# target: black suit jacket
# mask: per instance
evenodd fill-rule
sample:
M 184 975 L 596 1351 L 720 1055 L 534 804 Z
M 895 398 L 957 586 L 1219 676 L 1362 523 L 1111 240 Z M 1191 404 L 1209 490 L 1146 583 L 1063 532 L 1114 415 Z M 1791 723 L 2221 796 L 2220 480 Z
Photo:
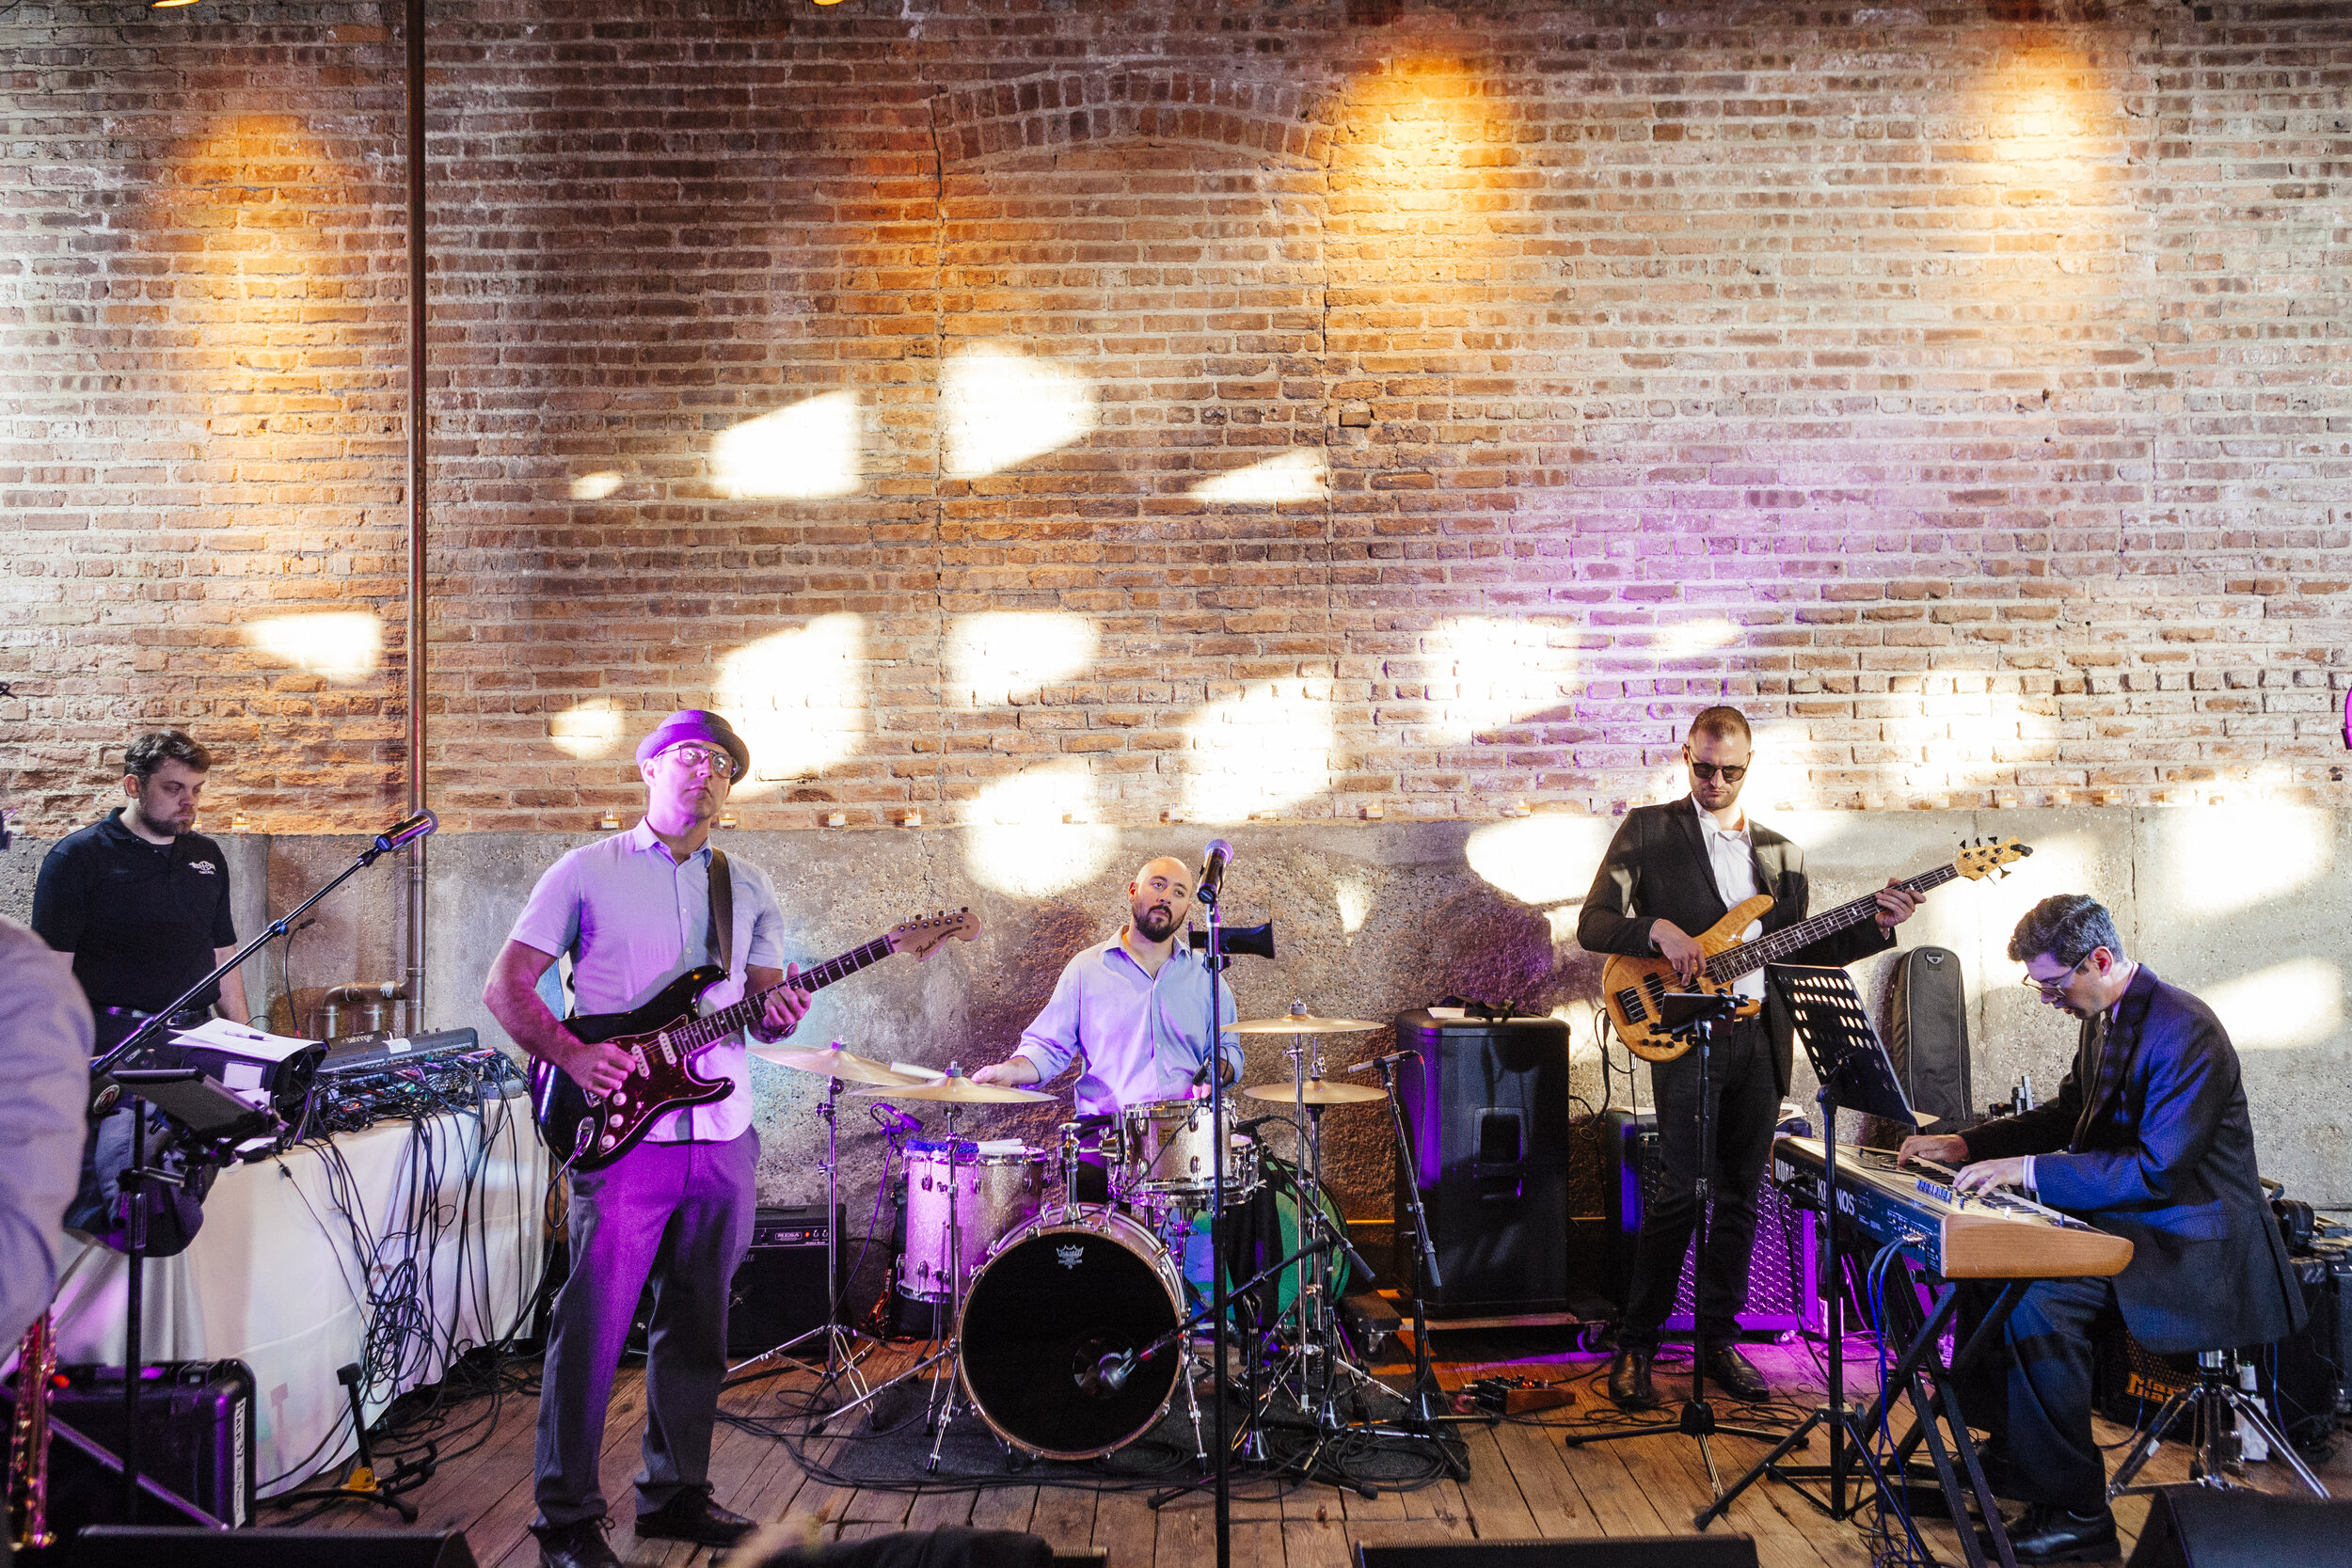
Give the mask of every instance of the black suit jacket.
M 1661 917 L 1694 938 L 1729 913 L 1718 890 L 1692 799 L 1687 795 L 1678 801 L 1631 810 L 1617 831 L 1582 905 L 1578 927 L 1579 942 L 1587 951 L 1652 957 L 1651 929 Z M 1808 913 L 1809 887 L 1802 847 L 1750 818 L 1757 890 L 1775 900 L 1761 923 L 1767 934 L 1803 921 Z M 1789 962 L 1840 967 L 1896 944 L 1894 934 L 1869 918 L 1788 957 Z M 1786 1037 L 1778 1041 L 1775 1068 L 1779 1088 L 1785 1095 L 1790 1081 L 1792 1046 Z
M 2161 980 L 2143 963 L 2126 989 L 2102 1051 L 2095 1051 L 2096 1020 L 2084 1022 L 2074 1065 L 2053 1101 L 1964 1132 L 1971 1161 L 2032 1154 L 2040 1200 L 2134 1242 L 2134 1259 L 2115 1282 L 2120 1306 L 2133 1336 L 2156 1354 L 2264 1344 L 2288 1334 L 2304 1321 L 2302 1295 L 2260 1181 L 2239 1061 L 2220 1022 L 2201 999 Z

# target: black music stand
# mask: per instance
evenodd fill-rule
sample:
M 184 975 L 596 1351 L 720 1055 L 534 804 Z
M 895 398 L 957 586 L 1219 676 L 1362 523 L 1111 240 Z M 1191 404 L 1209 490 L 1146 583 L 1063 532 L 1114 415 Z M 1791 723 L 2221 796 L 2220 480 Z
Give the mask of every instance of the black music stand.
M 1907 1346 L 1867 1417 L 1847 1403 L 1843 1373 L 1845 1261 L 1839 1225 L 1837 1114 L 1847 1108 L 1915 1127 L 1919 1123 L 1849 974 L 1843 969 L 1771 963 L 1766 968 L 1771 1025 L 1801 1041 L 1817 1076 L 1823 1123 L 1824 1172 L 1821 1207 L 1825 1230 L 1825 1330 L 1829 1354 L 1828 1403 L 1814 1410 L 1800 1426 L 1692 1520 L 1704 1530 L 1748 1487 L 1768 1473 L 1788 1484 L 1835 1519 L 1845 1520 L 1865 1504 L 1859 1494 L 1849 1507 L 1845 1491 L 1852 1456 L 1863 1457 L 1882 1513 L 1901 1523 L 1918 1560 L 1929 1560 L 1924 1544 L 1881 1466 L 1868 1459 L 1870 1428 L 1883 1425 L 1898 1386 L 1910 1392 L 1920 1425 L 1898 1452 L 1900 1465 L 1919 1433 L 1925 1433 L 1946 1500 L 1970 1568 L 1986 1568 L 1982 1549 L 1967 1515 L 1952 1458 L 1961 1461 L 2003 1568 L 2015 1568 L 2015 1560 L 1946 1370 L 1940 1366 L 1932 1397 L 1920 1385 L 1921 1369 L 1953 1313 L 1958 1293 L 1949 1290 L 1936 1313 Z M 1779 1463 L 1823 1424 L 1830 1430 L 1830 1461 L 1826 1466 L 1788 1466 Z M 1938 1408 L 1952 1426 L 1954 1453 L 1948 1456 L 1932 1430 Z M 1988 1325 L 1981 1325 L 1955 1365 L 1982 1350 Z M 1830 1492 L 1826 1503 L 1798 1483 L 1826 1480 Z
M 1693 1186 L 1697 1205 L 1690 1253 L 1693 1260 L 1694 1281 L 1703 1278 L 1709 1230 L 1715 1159 L 1715 1130 L 1711 1093 L 1711 1047 L 1715 1027 L 1738 1008 L 1740 998 L 1732 992 L 1665 992 L 1657 998 L 1663 1033 L 1689 1039 L 1697 1063 L 1697 1167 Z M 1760 1429 L 1719 1423 L 1705 1397 L 1704 1381 L 1709 1343 L 1702 1304 L 1693 1302 L 1690 1394 L 1675 1423 L 1650 1423 L 1591 1433 L 1570 1433 L 1563 1439 L 1567 1447 L 1652 1435 L 1665 1431 L 1695 1437 L 1713 1491 L 1724 1490 L 1708 1438 L 1719 1433 L 1770 1442 L 1775 1434 Z

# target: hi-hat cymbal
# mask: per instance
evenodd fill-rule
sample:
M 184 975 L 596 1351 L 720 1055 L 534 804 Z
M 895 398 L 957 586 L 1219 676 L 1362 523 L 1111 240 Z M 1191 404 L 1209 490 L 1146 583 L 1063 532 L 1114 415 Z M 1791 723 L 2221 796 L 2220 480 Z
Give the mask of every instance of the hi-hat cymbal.
M 802 1048 L 754 1044 L 750 1053 L 776 1065 L 857 1084 L 897 1087 L 929 1083 L 929 1078 L 895 1070 L 884 1065 L 843 1050 L 837 1042 L 828 1047 Z
M 1290 1083 L 1270 1083 L 1244 1087 L 1242 1092 L 1246 1097 L 1262 1102 L 1277 1104 L 1305 1104 L 1311 1106 L 1352 1105 L 1377 1102 L 1387 1099 L 1387 1093 L 1378 1087 L 1336 1083 L 1311 1078 L 1301 1088 Z
M 1329 1034 L 1370 1031 L 1386 1027 L 1384 1023 L 1358 1020 L 1318 1017 L 1313 1015 L 1293 1014 L 1279 1017 L 1243 1021 L 1227 1027 L 1232 1032 L 1245 1035 Z
M 1031 1089 L 977 1083 L 962 1075 L 951 1075 L 925 1081 L 913 1087 L 862 1090 L 863 1094 L 889 1094 L 893 1100 L 942 1101 L 968 1104 L 1035 1102 L 1052 1101 L 1055 1095 Z

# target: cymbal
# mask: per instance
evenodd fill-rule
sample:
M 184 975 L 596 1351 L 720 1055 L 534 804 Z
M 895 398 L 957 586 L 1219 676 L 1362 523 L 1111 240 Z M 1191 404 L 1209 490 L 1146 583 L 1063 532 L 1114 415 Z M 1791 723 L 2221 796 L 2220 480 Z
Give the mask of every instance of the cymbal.
M 1295 1104 L 1301 1101 L 1310 1106 L 1326 1106 L 1365 1104 L 1383 1101 L 1388 1098 L 1385 1091 L 1374 1086 L 1334 1083 L 1320 1079 L 1311 1079 L 1305 1084 L 1302 1095 L 1296 1086 L 1289 1083 L 1270 1083 L 1244 1087 L 1242 1094 L 1260 1102 L 1278 1104 Z
M 863 1094 L 889 1094 L 893 1100 L 942 1101 L 967 1104 L 1041 1102 L 1056 1099 L 1055 1095 L 1032 1089 L 980 1084 L 959 1074 L 924 1081 L 914 1087 L 859 1090 Z
M 914 1085 L 930 1081 L 926 1078 L 902 1072 L 846 1051 L 837 1043 L 828 1047 L 752 1046 L 751 1054 L 779 1066 L 862 1085 L 895 1086 Z
M 1302 1013 L 1271 1018 L 1244 1021 L 1228 1026 L 1231 1032 L 1246 1035 L 1330 1034 L 1376 1030 L 1388 1026 L 1379 1022 L 1347 1019 L 1325 1018 Z

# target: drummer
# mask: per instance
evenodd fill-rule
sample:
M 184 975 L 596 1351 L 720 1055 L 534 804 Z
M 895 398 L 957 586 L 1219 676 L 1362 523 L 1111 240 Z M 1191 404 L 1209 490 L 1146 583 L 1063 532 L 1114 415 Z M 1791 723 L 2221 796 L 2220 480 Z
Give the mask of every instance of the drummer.
M 1127 1106 L 1184 1098 L 1208 1081 L 1207 1019 L 1211 975 L 1184 940 L 1184 923 L 1193 906 L 1193 877 L 1184 863 L 1165 857 L 1143 864 L 1128 887 L 1131 919 L 1110 939 L 1079 952 L 1065 967 L 1048 1002 L 1009 1058 L 970 1074 L 977 1082 L 1021 1087 L 1053 1080 L 1083 1053 L 1086 1067 L 1075 1084 L 1075 1106 L 1080 1117 L 1115 1117 Z M 1230 988 L 1218 989 L 1222 1085 L 1237 1080 L 1243 1060 L 1238 1037 L 1228 1029 L 1236 1015 Z M 1101 1166 L 1087 1164 L 1077 1174 L 1079 1201 L 1103 1201 L 1106 1196 Z

